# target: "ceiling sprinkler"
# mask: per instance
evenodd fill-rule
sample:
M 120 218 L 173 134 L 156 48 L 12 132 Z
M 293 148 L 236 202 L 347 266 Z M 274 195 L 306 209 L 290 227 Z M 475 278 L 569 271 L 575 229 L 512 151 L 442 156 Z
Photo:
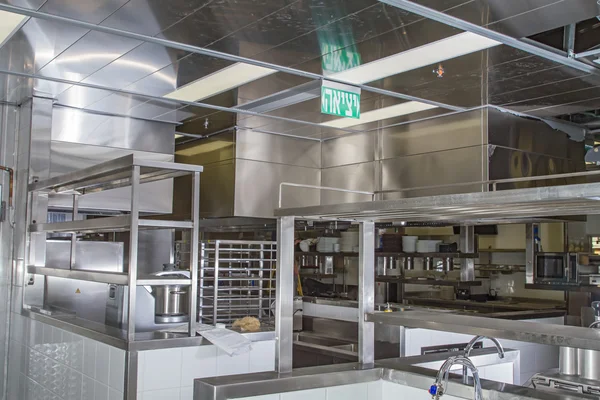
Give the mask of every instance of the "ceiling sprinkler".
M 442 64 L 438 64 L 440 65 L 435 69 L 434 68 L 433 73 L 437 75 L 438 78 L 443 78 L 445 72 L 444 68 Z
M 204 122 L 204 128 L 207 129 L 208 129 L 209 125 L 209 120 L 207 117 Z

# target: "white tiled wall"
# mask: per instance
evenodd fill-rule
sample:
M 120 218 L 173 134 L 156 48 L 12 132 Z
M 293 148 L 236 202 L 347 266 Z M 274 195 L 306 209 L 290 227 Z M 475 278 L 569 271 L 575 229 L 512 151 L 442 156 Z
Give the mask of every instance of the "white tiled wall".
M 9 353 L 8 400 L 123 400 L 125 355 L 124 351 L 13 313 L 11 323 Z
M 211 345 L 193 347 L 140 351 L 138 355 L 138 400 L 192 400 L 193 392 L 193 380 L 199 378 L 269 371 L 275 371 L 275 340 L 253 342 L 251 352 L 232 357 Z
M 493 364 L 482 366 L 477 365 L 478 372 L 480 378 L 504 383 L 513 384 L 515 379 L 519 379 L 519 371 L 516 367 L 513 362 L 502 362 L 498 359 L 498 364 Z M 440 360 L 440 361 L 418 364 L 418 366 L 438 371 L 445 360 Z M 456 364 L 451 370 L 456 373 L 462 374 L 462 366 Z M 473 376 L 470 372 L 468 375 Z M 516 352 L 519 350 L 511 350 Z
M 554 346 L 549 346 L 530 343 L 499 339 L 500 343 L 506 348 L 515 349 L 520 351 L 520 376 L 514 378 L 514 383 L 518 385 L 522 385 L 536 373 L 558 367 L 558 356 L 559 348 Z M 406 332 L 406 356 L 421 355 L 421 347 L 425 347 L 456 343 L 468 343 L 474 336 L 439 331 L 420 329 L 408 329 Z M 534 323 L 562 325 L 564 321 L 563 317 L 557 317 L 532 320 L 527 320 Z M 484 341 L 484 347 L 489 347 L 494 345 L 489 341 Z

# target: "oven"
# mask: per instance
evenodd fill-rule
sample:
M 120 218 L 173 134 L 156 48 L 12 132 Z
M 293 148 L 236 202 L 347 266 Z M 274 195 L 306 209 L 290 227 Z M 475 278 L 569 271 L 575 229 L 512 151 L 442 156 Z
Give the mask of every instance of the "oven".
M 577 255 L 568 253 L 537 253 L 535 260 L 535 279 L 536 283 L 545 283 L 550 284 L 555 283 L 572 284 L 577 282 Z

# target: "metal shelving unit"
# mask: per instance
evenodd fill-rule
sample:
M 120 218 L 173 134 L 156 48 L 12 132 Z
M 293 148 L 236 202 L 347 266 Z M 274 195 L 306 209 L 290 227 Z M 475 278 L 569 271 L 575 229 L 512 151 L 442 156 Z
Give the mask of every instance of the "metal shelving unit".
M 54 223 L 36 223 L 36 212 L 31 212 L 28 233 L 30 240 L 30 249 L 45 243 L 47 233 L 71 233 L 71 268 L 50 268 L 38 265 L 29 265 L 27 271 L 32 274 L 128 286 L 127 309 L 127 339 L 133 342 L 135 335 L 136 286 L 181 285 L 190 285 L 190 310 L 195 310 L 197 302 L 197 285 L 192 285 L 198 278 L 199 223 L 199 193 L 201 166 L 146 160 L 132 154 L 71 173 L 56 177 L 43 181 L 35 181 L 29 185 L 31 200 L 35 207 L 43 207 L 48 204 L 42 200 L 49 195 L 58 194 L 73 195 L 73 221 Z M 191 230 L 191 242 L 189 266 L 191 279 L 168 278 L 156 276 L 138 277 L 137 265 L 138 261 L 138 232 L 145 229 Z M 141 218 L 139 209 L 140 191 L 140 184 L 192 174 L 193 178 L 191 221 L 174 221 L 161 219 Z M 128 271 L 117 273 L 74 269 L 74 259 L 78 233 L 120 232 L 129 231 Z M 79 197 L 85 194 L 118 188 L 131 187 L 131 207 L 128 215 L 91 218 L 77 221 Z M 194 311 L 190 311 L 188 335 L 195 336 L 197 318 Z
M 257 317 L 263 325 L 274 325 L 274 312 L 273 308 L 275 300 L 276 242 L 264 241 L 215 240 L 201 242 L 199 278 L 199 318 L 201 323 L 215 324 L 220 323 L 231 324 L 237 319 L 247 316 Z

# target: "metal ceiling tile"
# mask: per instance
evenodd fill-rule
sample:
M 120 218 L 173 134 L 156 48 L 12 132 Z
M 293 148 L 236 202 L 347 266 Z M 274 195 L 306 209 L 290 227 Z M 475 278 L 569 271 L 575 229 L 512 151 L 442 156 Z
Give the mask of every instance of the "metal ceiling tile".
M 23 56 L 27 58 L 29 66 L 26 67 L 27 72 L 36 72 L 86 34 L 87 30 L 78 28 L 65 24 L 33 18 L 30 18 L 19 31 L 15 33 L 3 47 L 2 49 L 9 48 L 14 48 L 16 52 L 21 52 Z
M 114 113 L 123 114 L 132 108 L 147 102 L 147 98 L 125 94 L 115 93 L 104 97 L 86 107 L 86 109 L 107 113 Z
M 326 2 L 311 1 L 307 2 L 296 2 L 287 7 L 280 10 L 241 29 L 227 37 L 221 44 L 215 43 L 213 48 L 230 52 L 239 49 L 236 54 L 247 56 L 252 56 L 257 48 L 267 49 L 276 46 L 313 31 L 318 28 L 345 18 L 350 14 L 376 4 L 376 0 L 330 0 Z M 252 44 L 247 49 L 246 44 Z M 237 25 L 241 27 L 245 25 L 241 24 Z
M 216 0 L 211 2 L 183 20 L 163 32 L 158 36 L 188 44 L 204 47 L 234 32 L 282 9 L 297 2 L 294 0 Z M 239 53 L 234 49 L 230 49 L 235 54 Z
M 153 100 L 147 102 L 134 107 L 128 110 L 126 114 L 129 116 L 147 119 L 152 119 L 162 114 L 161 120 L 165 121 L 180 122 L 173 118 L 169 118 L 164 115 L 167 113 L 169 113 L 181 108 L 181 105 L 176 103 L 164 102 Z
M 139 41 L 98 32 L 90 32 L 74 44 L 39 71 L 40 74 L 51 77 L 80 81 L 116 59 L 120 57 L 134 48 L 143 43 Z
M 188 106 L 184 106 L 172 111 L 162 114 L 158 115 L 154 118 L 162 120 L 171 120 L 175 121 L 180 122 L 196 117 L 203 115 L 206 115 L 210 113 L 214 113 L 214 111 L 197 107 Z
M 102 90 L 73 85 L 59 95 L 57 99 L 60 104 L 73 107 L 84 108 L 113 93 L 108 89 L 106 90 Z
M 123 56 L 115 60 L 103 68 L 89 76 L 82 82 L 92 84 L 115 87 L 121 89 L 139 80 L 168 66 L 189 54 L 185 52 L 149 43 L 144 43 Z
M 1 0 L 0 3 L 10 4 L 11 5 L 26 8 L 32 9 L 36 10 L 44 4 L 46 0 Z
M 234 62 L 207 56 L 195 54 L 189 56 L 181 59 L 177 64 L 177 83 L 176 88 L 181 88 L 181 87 L 220 70 L 234 64 Z
M 33 93 L 38 96 L 45 97 L 57 98 L 60 94 L 72 87 L 72 85 L 68 84 L 53 82 L 46 80 L 39 79 L 35 79 L 34 82 Z
M 68 0 L 49 0 L 44 3 L 40 10 L 47 13 L 97 24 L 101 22 L 126 3 L 129 0 L 80 0 L 76 1 Z
M 198 9 L 208 4 L 211 0 L 198 1 L 180 0 L 172 0 L 168 1 L 160 0 L 130 0 L 130 1 L 106 19 L 100 24 L 110 27 L 146 35 L 155 36 L 165 29 L 191 14 Z

